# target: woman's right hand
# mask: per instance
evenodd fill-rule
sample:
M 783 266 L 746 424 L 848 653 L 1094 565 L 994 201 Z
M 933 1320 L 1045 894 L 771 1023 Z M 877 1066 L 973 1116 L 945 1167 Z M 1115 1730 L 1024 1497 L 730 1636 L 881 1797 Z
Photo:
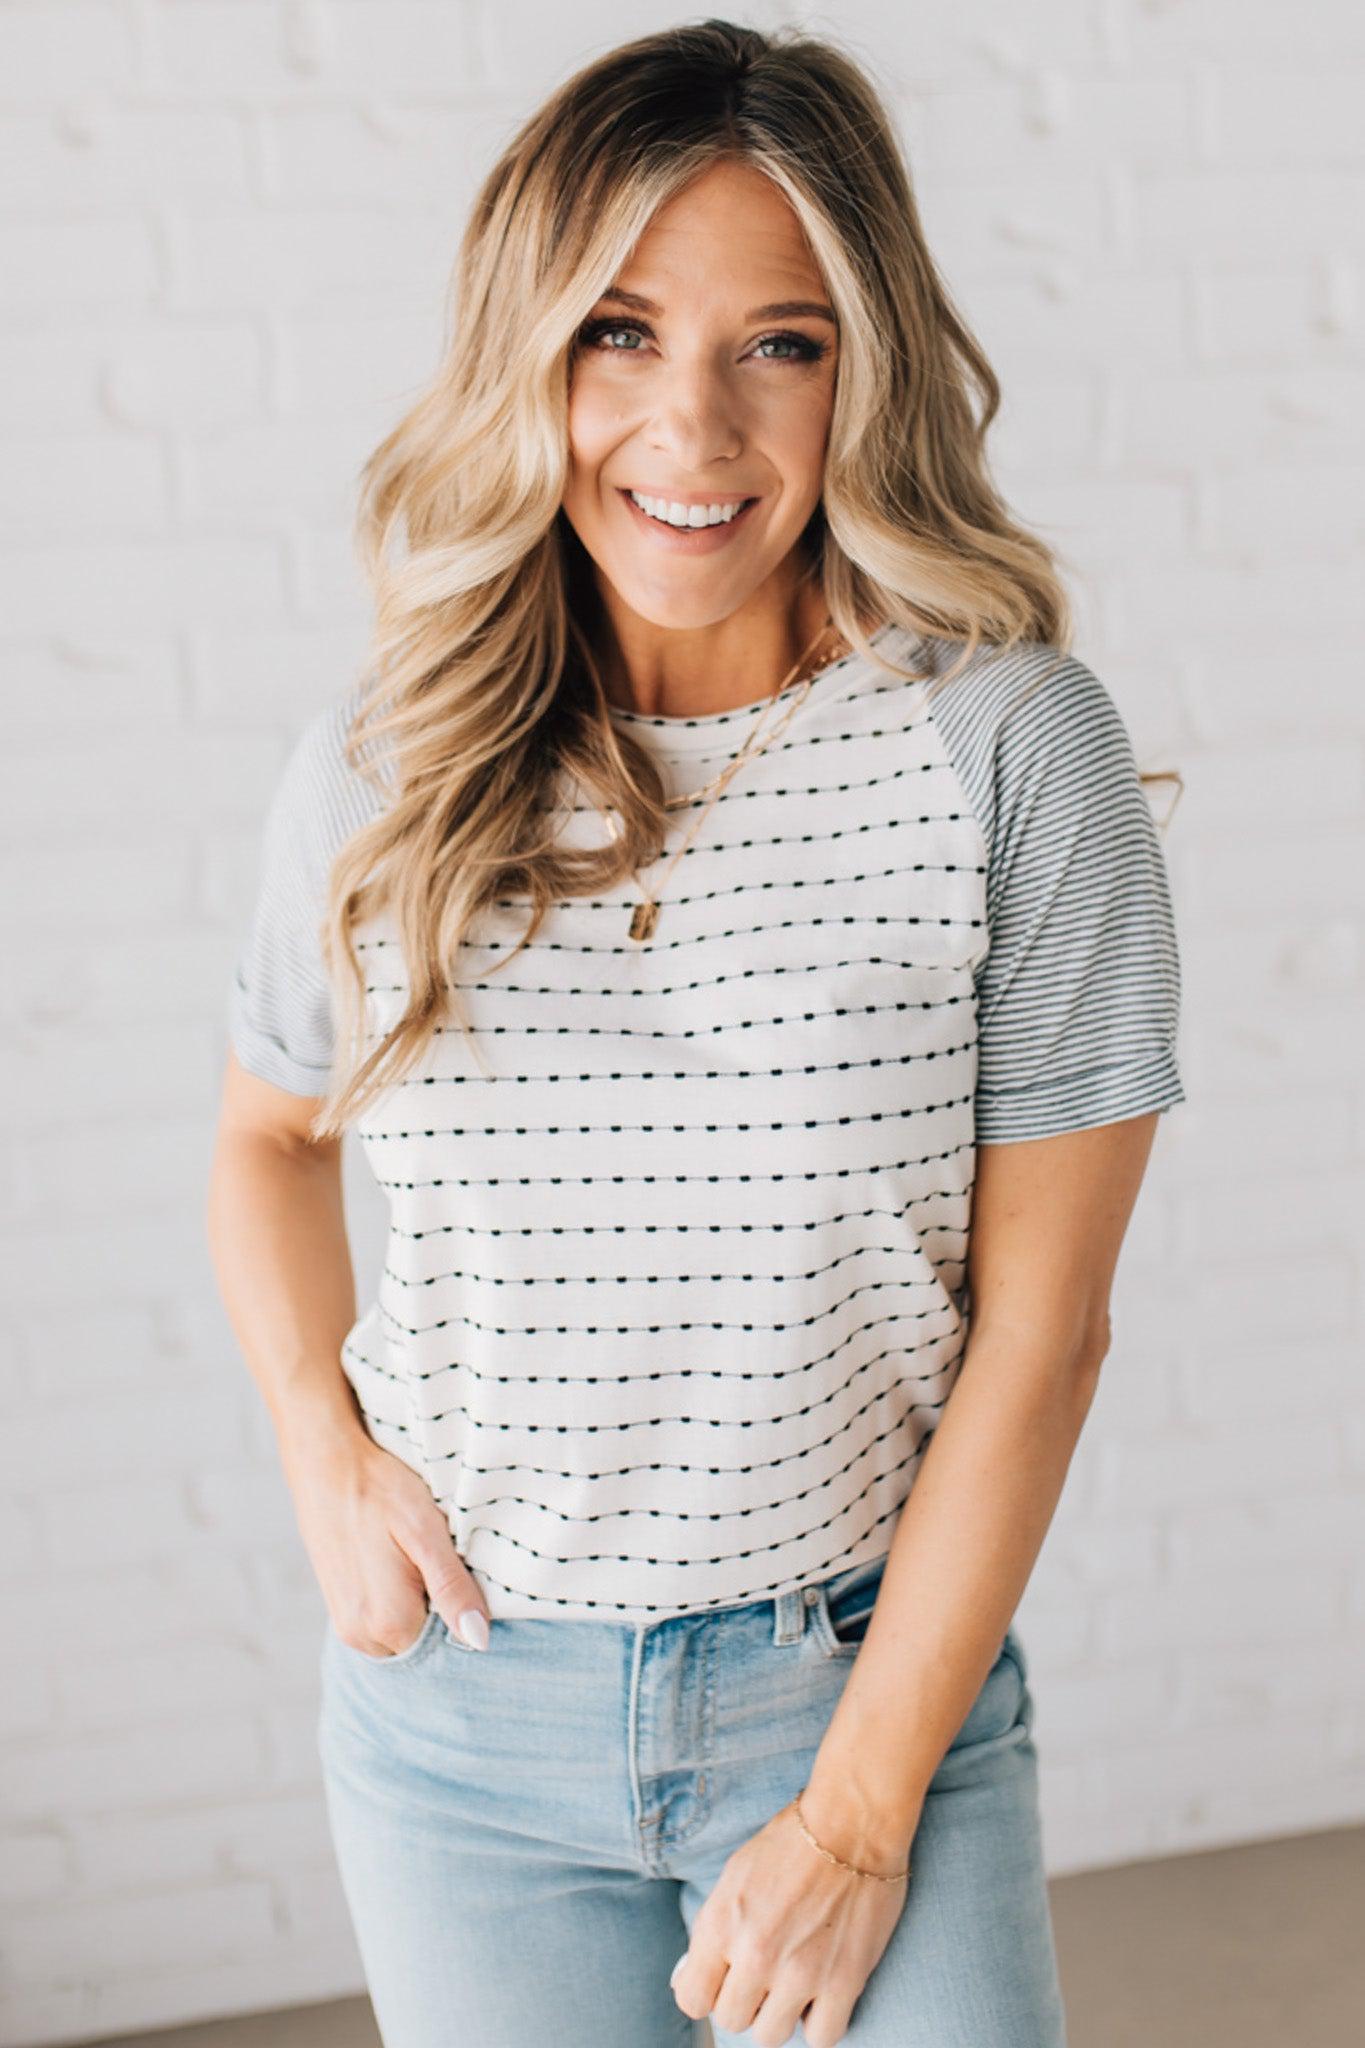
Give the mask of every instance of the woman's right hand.
M 300 1531 L 336 1633 L 344 1644 L 378 1658 L 399 1654 L 415 1642 L 432 1606 L 460 1639 L 479 1649 L 487 1649 L 488 1612 L 477 1584 L 454 1546 L 446 1518 L 421 1476 L 359 1429 L 352 1440 L 286 1452 L 285 1465 Z M 474 1628 L 471 1635 L 460 1627 L 462 1616 Z

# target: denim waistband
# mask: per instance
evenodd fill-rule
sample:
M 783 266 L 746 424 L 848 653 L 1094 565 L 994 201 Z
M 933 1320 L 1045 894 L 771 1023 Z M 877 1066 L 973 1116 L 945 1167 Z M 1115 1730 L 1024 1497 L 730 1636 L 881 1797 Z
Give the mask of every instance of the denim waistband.
M 863 1582 L 877 1579 L 886 1564 L 886 1554 L 876 1558 L 862 1561 L 824 1580 L 806 1586 L 786 1590 L 774 1596 L 770 1603 L 774 1612 L 773 1643 L 789 1644 L 800 1639 L 805 1629 L 808 1609 L 817 1605 L 823 1597 L 826 1601 Z

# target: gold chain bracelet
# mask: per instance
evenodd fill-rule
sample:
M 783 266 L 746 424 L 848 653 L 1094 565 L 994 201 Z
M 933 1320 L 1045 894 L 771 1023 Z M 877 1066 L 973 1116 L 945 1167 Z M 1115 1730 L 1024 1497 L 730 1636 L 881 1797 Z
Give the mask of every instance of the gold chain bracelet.
M 830 1862 L 857 1875 L 872 1878 L 885 1882 L 899 1882 L 909 1877 L 910 1865 L 908 1861 L 904 1870 L 891 1874 L 863 1870 L 836 1856 L 816 1840 L 807 1826 L 800 1808 L 800 1796 L 807 1788 L 804 1784 L 792 1803 L 794 1814 L 802 1833 L 813 1848 Z

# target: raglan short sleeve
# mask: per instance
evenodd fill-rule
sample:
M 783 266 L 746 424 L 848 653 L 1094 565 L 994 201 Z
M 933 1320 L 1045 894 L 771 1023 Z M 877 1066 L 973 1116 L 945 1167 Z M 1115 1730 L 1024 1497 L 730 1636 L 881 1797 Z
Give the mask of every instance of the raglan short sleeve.
M 318 712 L 296 738 L 271 795 L 262 829 L 255 898 L 240 943 L 227 992 L 228 1037 L 241 1065 L 257 1076 L 300 1096 L 320 1096 L 328 1090 L 335 1047 L 334 1004 L 322 953 L 321 930 L 331 863 L 344 840 L 364 823 L 376 808 L 373 792 L 345 760 L 344 743 L 354 694 Z
M 1107 688 L 1081 660 L 1053 652 L 1049 661 L 1024 665 L 1007 686 L 984 692 L 974 748 L 965 729 L 958 736 L 975 781 L 988 845 L 986 904 L 989 946 L 977 972 L 978 1073 L 975 1131 L 979 1144 L 1035 1139 L 1169 1108 L 1185 1100 L 1176 1051 L 1182 981 L 1171 893 L 1159 834 L 1123 720 Z

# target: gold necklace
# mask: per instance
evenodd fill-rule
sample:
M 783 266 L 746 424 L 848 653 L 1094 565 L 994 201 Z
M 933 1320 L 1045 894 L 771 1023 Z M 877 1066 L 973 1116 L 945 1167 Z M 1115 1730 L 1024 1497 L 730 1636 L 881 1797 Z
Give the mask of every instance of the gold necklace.
M 813 640 L 763 704 L 744 744 L 719 773 L 699 790 L 666 799 L 666 809 L 678 809 L 704 796 L 708 798 L 660 879 L 662 885 L 685 852 L 716 801 L 746 761 L 756 757 L 780 735 L 807 697 L 822 664 L 817 661 L 779 724 L 764 739 L 761 746 L 756 743 L 763 724 L 782 695 L 799 677 L 832 629 L 832 620 L 827 617 Z M 628 931 L 631 940 L 646 944 L 656 929 L 660 913 L 659 898 L 647 892 L 632 910 Z M 643 889 L 637 870 L 632 871 L 635 882 Z

